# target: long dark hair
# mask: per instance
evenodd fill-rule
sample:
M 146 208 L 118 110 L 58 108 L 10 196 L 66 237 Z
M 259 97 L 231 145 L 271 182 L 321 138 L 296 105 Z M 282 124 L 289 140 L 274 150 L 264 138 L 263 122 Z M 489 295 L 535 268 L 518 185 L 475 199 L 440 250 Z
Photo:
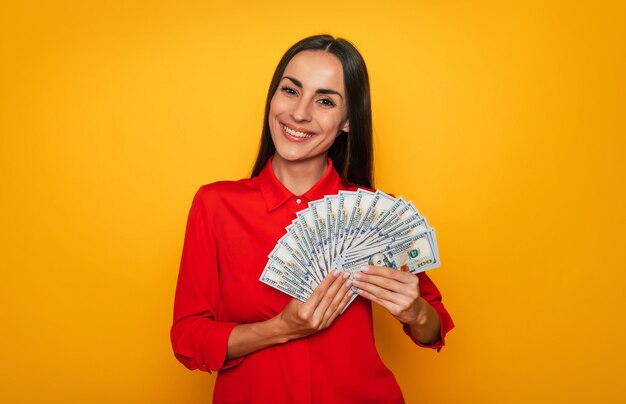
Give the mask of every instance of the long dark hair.
M 302 39 L 287 50 L 279 62 L 272 79 L 267 96 L 262 134 L 258 155 L 251 176 L 257 176 L 275 152 L 275 148 L 271 136 L 268 119 L 271 101 L 278 87 L 284 72 L 288 64 L 295 55 L 304 50 L 322 50 L 333 54 L 340 60 L 343 67 L 344 80 L 347 99 L 347 116 L 349 123 L 349 134 L 341 133 L 327 152 L 332 161 L 335 168 L 341 177 L 344 184 L 353 184 L 373 188 L 373 154 L 371 109 L 369 80 L 366 65 L 361 55 L 353 44 L 343 38 L 335 38 L 329 35 L 317 35 Z

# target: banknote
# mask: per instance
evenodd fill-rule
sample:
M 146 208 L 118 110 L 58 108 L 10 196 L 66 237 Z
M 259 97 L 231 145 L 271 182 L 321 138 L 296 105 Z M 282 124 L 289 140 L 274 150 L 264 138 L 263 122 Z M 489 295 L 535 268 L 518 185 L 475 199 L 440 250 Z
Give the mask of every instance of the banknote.
M 337 248 L 334 254 L 341 254 L 344 248 L 347 237 L 350 230 L 349 223 L 353 215 L 352 212 L 357 201 L 357 192 L 353 191 L 339 191 L 338 233 Z
M 308 206 L 299 212 L 268 256 L 268 261 L 259 279 L 270 286 L 302 301 L 306 301 L 318 284 L 334 269 L 354 273 L 365 265 L 384 266 L 415 274 L 440 266 L 439 251 L 434 230 L 411 202 L 401 197 L 396 198 L 379 190 L 373 191 L 359 189 L 355 191 L 340 191 L 335 195 L 327 195 L 321 199 L 309 202 Z M 357 295 L 353 294 L 348 302 L 353 302 Z
M 335 268 L 334 261 L 335 256 L 336 240 L 337 236 L 336 232 L 337 226 L 337 220 L 338 206 L 339 202 L 337 197 L 333 195 L 334 196 L 326 196 L 323 198 L 324 204 L 326 210 L 327 236 L 328 244 L 327 246 L 330 259 L 331 268 Z
M 376 194 L 366 190 L 360 189 L 357 192 L 348 223 L 349 230 L 347 233 L 346 238 L 345 249 L 350 249 L 353 243 L 358 237 L 363 223 L 366 219 L 366 215 L 370 213 L 372 204 L 376 198 Z
M 294 222 L 298 231 L 309 247 L 310 250 L 313 257 L 317 262 L 323 278 L 328 273 L 328 269 L 323 258 L 323 252 L 315 228 L 315 221 L 311 209 L 306 209 L 297 213 L 297 218 Z
M 324 210 L 326 208 L 324 199 L 320 200 L 309 203 L 309 209 L 311 213 L 310 217 L 312 218 L 317 244 L 327 272 L 330 271 L 331 264 L 330 255 L 328 247 L 327 230 L 327 216 Z
M 350 254 L 365 254 L 369 251 L 394 242 L 397 240 L 428 231 L 429 229 L 426 218 L 414 216 L 412 216 L 392 227 L 385 228 L 377 233 L 377 238 L 373 238 L 350 249 Z
M 260 280 L 268 285 L 293 297 L 304 302 L 310 297 L 310 293 L 307 293 L 304 288 L 294 286 L 282 275 L 280 270 L 276 268 L 275 263 L 269 262 L 266 266 L 260 278 Z
M 401 270 L 406 272 L 417 273 L 437 267 L 439 264 L 433 245 L 431 232 L 426 232 L 398 240 L 390 244 L 378 249 L 368 251 L 367 253 L 341 257 L 337 260 L 341 265 L 341 270 L 347 271 L 353 273 L 365 265 L 369 265 L 384 266 Z
M 307 288 L 311 292 L 319 282 L 315 281 L 312 273 L 307 267 L 303 266 L 301 261 L 290 250 L 288 245 L 279 241 L 269 256 L 269 259 L 278 267 L 282 269 L 296 280 L 298 280 L 297 285 Z
M 298 230 L 298 226 L 293 223 L 286 228 L 286 230 L 289 237 L 284 240 L 293 242 L 294 248 L 297 248 L 299 250 L 306 261 L 307 267 L 314 275 L 320 283 L 323 278 L 322 271 L 319 266 L 309 246 Z

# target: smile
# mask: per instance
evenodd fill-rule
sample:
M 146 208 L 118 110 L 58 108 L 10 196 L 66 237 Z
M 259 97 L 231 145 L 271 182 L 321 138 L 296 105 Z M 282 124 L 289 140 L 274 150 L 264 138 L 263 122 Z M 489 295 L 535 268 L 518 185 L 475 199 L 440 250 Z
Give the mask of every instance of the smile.
M 307 133 L 302 132 L 294 130 L 282 124 L 281 125 L 281 126 L 286 133 L 294 137 L 302 139 L 309 138 L 313 136 L 313 134 Z

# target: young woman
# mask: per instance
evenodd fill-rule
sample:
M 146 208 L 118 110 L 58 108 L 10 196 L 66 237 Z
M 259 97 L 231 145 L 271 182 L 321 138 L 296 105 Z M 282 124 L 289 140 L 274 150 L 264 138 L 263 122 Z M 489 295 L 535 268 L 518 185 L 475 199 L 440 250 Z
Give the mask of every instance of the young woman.
M 374 345 L 371 301 L 380 304 L 402 323 L 406 334 L 418 345 L 441 349 L 445 335 L 454 325 L 441 302 L 441 294 L 425 273 L 415 275 L 380 266 L 371 266 L 350 280 L 346 274 L 333 271 L 324 279 L 305 304 L 258 281 L 269 253 L 299 210 L 306 208 L 309 202 L 345 190 L 372 188 L 372 133 L 369 84 L 365 63 L 355 47 L 343 39 L 321 35 L 303 39 L 291 47 L 281 59 L 270 84 L 260 149 L 251 178 L 213 183 L 200 188 L 193 201 L 188 220 L 177 288 L 171 337 L 175 355 L 187 368 L 219 372 L 214 391 L 214 403 L 403 403 L 402 394 L 394 377 L 381 361 Z M 351 286 L 356 287 L 360 296 L 340 315 L 351 295 Z

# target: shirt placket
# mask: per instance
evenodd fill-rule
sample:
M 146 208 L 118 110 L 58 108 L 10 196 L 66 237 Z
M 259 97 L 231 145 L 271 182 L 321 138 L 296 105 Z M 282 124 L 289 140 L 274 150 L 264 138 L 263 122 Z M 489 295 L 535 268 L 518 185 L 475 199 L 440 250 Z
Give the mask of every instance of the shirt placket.
M 303 338 L 292 341 L 292 350 L 294 369 L 294 375 L 292 375 L 294 381 L 299 387 L 293 391 L 299 391 L 296 403 L 310 404 L 312 396 L 312 383 L 311 366 L 309 342 L 309 338 Z M 304 196 L 293 196 L 287 203 L 288 208 L 293 217 L 300 211 L 308 207 L 309 200 Z

